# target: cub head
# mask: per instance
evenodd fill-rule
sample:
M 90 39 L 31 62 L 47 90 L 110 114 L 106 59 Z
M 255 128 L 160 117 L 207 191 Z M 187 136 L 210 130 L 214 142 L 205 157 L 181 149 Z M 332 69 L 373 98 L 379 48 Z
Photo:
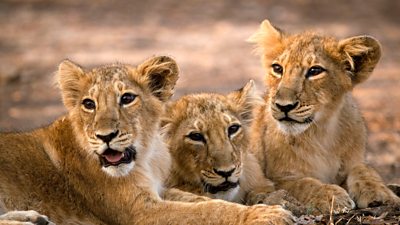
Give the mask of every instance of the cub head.
M 178 100 L 168 105 L 165 116 L 163 118 L 163 132 L 167 141 L 173 160 L 173 180 L 169 183 L 178 184 L 189 184 L 203 188 L 203 191 L 213 194 L 230 190 L 238 186 L 240 177 L 242 172 L 242 155 L 248 147 L 249 141 L 248 129 L 252 118 L 252 111 L 256 104 L 261 101 L 256 95 L 253 81 L 250 81 L 245 87 L 240 90 L 231 93 L 226 96 L 218 94 L 194 94 L 185 96 Z
M 173 93 L 173 89 L 178 77 L 178 68 L 174 60 L 168 57 L 163 56 L 152 58 L 136 67 L 120 64 L 109 65 L 87 70 L 70 61 L 66 60 L 59 65 L 58 78 L 64 104 L 69 112 L 69 117 L 72 122 L 75 134 L 82 148 L 90 160 L 97 160 L 103 171 L 112 176 L 125 176 L 133 169 L 136 161 L 143 160 L 149 152 L 149 148 L 157 132 L 160 117 L 163 112 L 163 102 L 170 98 Z
M 309 32 L 293 35 L 285 34 L 265 20 L 261 25 L 258 31 L 250 37 L 249 41 L 256 44 L 258 51 L 261 55 L 263 64 L 266 70 L 266 83 L 268 90 L 266 98 L 272 116 L 283 133 L 295 135 L 304 132 L 314 123 L 325 120 L 333 116 L 334 112 L 340 109 L 345 94 L 350 91 L 356 85 L 366 80 L 370 75 L 380 58 L 381 54 L 381 49 L 377 40 L 368 36 L 358 36 L 342 40 L 337 40 L 333 38 L 320 36 Z

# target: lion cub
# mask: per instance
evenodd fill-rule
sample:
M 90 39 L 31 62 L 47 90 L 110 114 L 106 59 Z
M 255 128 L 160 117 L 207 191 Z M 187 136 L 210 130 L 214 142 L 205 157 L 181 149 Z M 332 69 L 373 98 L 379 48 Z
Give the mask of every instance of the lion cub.
M 266 69 L 266 79 L 267 91 L 264 98 L 266 104 L 258 109 L 258 114 L 253 126 L 254 132 L 253 141 L 259 145 L 254 147 L 261 149 L 259 156 L 263 164 L 266 175 L 276 183 L 278 188 L 286 189 L 300 201 L 314 208 L 314 213 L 328 213 L 332 200 L 336 211 L 357 206 L 363 208 L 376 203 L 399 203 L 400 199 L 386 187 L 378 174 L 365 163 L 366 128 L 360 113 L 351 95 L 351 89 L 368 78 L 382 55 L 378 41 L 368 36 L 357 36 L 342 40 L 317 35 L 313 33 L 304 33 L 292 35 L 281 32 L 266 20 L 261 25 L 259 30 L 248 40 L 256 44 L 261 55 L 263 64 Z
M 70 61 L 65 61 L 59 65 L 58 79 L 64 104 L 69 112 L 49 126 L 25 133 L 0 133 L 0 207 L 7 210 L 32 209 L 44 214 L 58 224 L 178 224 L 258 224 L 272 222 L 279 224 L 292 224 L 291 215 L 280 207 L 260 205 L 249 207 L 217 200 L 192 203 L 162 201 L 161 196 L 169 192 L 163 188 L 163 184 L 169 173 L 171 158 L 159 132 L 159 119 L 163 112 L 164 104 L 171 96 L 178 77 L 178 67 L 173 59 L 163 56 L 152 58 L 136 67 L 122 64 L 108 65 L 87 70 Z M 17 212 L 8 213 L 0 219 L 30 221 L 30 213 L 34 222 L 40 215 L 27 210 L 24 216 Z M 12 223 L 2 220 L 0 223 L 7 224 Z
M 165 135 L 173 161 L 171 174 L 168 179 L 167 186 L 209 197 L 235 202 L 250 204 L 262 203 L 268 193 L 274 190 L 273 183 L 266 179 L 254 155 L 249 152 L 250 142 L 249 126 L 253 118 L 252 111 L 262 100 L 255 93 L 254 81 L 250 81 L 246 86 L 239 90 L 226 95 L 214 94 L 209 93 L 188 95 L 168 105 L 163 121 Z

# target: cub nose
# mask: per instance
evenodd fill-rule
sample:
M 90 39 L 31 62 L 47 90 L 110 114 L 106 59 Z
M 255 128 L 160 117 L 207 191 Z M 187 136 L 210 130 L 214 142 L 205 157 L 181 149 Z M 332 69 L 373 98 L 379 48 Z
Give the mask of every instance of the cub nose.
M 213 168 L 215 169 L 213 169 L 215 173 L 225 178 L 226 178 L 230 177 L 235 170 L 235 168 L 228 171 L 224 171 L 220 170 Z
M 112 132 L 106 135 L 102 135 L 96 134 L 96 137 L 102 140 L 103 142 L 108 143 L 118 135 L 119 131 L 118 130 L 114 132 Z
M 297 107 L 299 102 L 295 102 L 294 104 L 290 104 L 282 105 L 278 103 L 275 103 L 276 107 L 281 111 L 285 113 L 287 113 L 296 108 Z

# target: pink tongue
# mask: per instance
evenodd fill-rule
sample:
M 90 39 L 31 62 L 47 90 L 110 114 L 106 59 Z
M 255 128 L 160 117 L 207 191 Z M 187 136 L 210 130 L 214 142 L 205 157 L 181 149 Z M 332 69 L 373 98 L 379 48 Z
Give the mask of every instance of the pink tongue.
M 123 153 L 119 152 L 115 152 L 114 154 L 114 152 L 111 154 L 104 155 L 104 156 L 108 162 L 115 163 L 119 161 L 123 158 Z

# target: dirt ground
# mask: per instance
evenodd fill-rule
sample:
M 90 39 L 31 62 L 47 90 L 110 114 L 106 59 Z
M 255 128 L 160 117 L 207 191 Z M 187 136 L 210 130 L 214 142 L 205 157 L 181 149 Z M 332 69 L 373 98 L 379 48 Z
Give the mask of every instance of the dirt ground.
M 400 1 L 384 0 L 341 0 L 337 1 L 319 0 L 299 0 L 295 1 L 279 0 L 257 1 L 235 0 L 211 0 L 207 1 L 193 0 L 182 1 L 176 0 L 117 1 L 99 0 L 88 1 L 66 0 L 1 0 L 0 5 L 0 131 L 26 130 L 47 124 L 65 112 L 60 100 L 60 96 L 53 80 L 53 74 L 59 62 L 66 58 L 88 67 L 111 62 L 120 62 L 136 64 L 153 55 L 167 54 L 175 58 L 182 69 L 178 84 L 176 98 L 186 93 L 204 91 L 226 92 L 240 87 L 250 79 L 255 79 L 260 90 L 264 88 L 263 81 L 263 72 L 258 57 L 252 54 L 252 47 L 244 41 L 257 29 L 260 22 L 266 18 L 279 27 L 291 33 L 311 29 L 340 38 L 363 34 L 372 35 L 381 41 L 384 53 L 383 57 L 371 78 L 354 90 L 354 94 L 361 108 L 369 129 L 367 160 L 382 174 L 386 182 L 400 183 L 400 15 Z

